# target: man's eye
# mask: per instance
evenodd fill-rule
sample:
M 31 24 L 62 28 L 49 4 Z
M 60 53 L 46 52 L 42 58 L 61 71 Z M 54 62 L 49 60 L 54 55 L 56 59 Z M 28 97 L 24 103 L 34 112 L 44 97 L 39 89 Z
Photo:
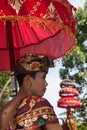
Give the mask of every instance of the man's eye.
M 47 77 L 45 75 L 41 77 L 44 79 Z

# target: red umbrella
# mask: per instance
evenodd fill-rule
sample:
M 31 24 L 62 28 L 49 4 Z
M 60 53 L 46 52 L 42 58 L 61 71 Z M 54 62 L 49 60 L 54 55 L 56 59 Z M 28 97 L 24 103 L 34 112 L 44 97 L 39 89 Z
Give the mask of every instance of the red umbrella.
M 71 113 L 71 108 L 80 108 L 81 107 L 81 103 L 78 99 L 77 96 L 78 98 L 79 94 L 76 88 L 76 84 L 71 80 L 67 77 L 67 79 L 63 80 L 60 84 L 61 90 L 60 88 L 59 94 L 61 97 L 58 101 L 58 107 L 65 108 L 67 109 L 67 119 L 69 122 L 69 123 L 71 130 L 77 130 L 77 128 L 76 128 L 73 116 Z
M 73 10 L 75 10 L 75 8 L 66 0 L 1 0 L 0 3 L 0 62 L 0 70 L 11 70 L 13 73 L 14 69 L 15 63 L 18 58 L 26 53 L 30 53 L 43 54 L 53 59 L 59 58 L 60 57 L 66 54 L 68 50 L 69 50 L 76 44 L 76 40 L 75 35 L 76 34 L 75 27 L 76 21 L 73 16 Z M 13 88 L 15 87 L 14 76 L 12 72 L 12 84 Z M 15 7 L 16 8 L 18 9 L 16 11 Z
M 75 8 L 66 0 L 17 0 L 1 0 L 0 7 L 0 57 L 1 61 L 0 66 L 0 70 L 14 70 L 15 61 L 21 56 L 26 53 L 34 53 L 43 54 L 53 59 L 59 58 L 60 57 L 66 54 L 66 52 L 72 48 L 75 44 L 76 42 L 75 33 L 75 27 L 76 21 L 74 18 L 72 13 Z M 15 8 L 14 10 L 16 4 L 20 7 L 17 14 Z

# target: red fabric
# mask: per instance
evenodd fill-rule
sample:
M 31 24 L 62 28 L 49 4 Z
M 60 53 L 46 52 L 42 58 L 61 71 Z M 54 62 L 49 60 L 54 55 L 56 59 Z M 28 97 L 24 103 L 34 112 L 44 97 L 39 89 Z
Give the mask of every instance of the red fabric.
M 38 4 L 37 1 L 38 0 L 29 1 L 31 0 L 26 0 L 23 4 L 21 8 L 20 9 L 18 14 L 21 15 L 27 15 L 32 16 L 39 17 L 43 16 L 40 14 L 46 15 L 44 14 L 48 13 L 48 15 L 53 15 L 53 11 L 52 9 L 50 13 L 48 9 L 47 11 L 47 8 L 50 4 L 52 2 L 55 9 L 55 17 L 53 17 L 55 21 L 57 18 L 57 14 L 60 18 L 62 22 L 63 20 L 64 25 L 66 25 L 70 27 L 71 27 L 71 28 L 74 34 L 75 32 L 75 26 L 76 20 L 72 17 L 70 16 L 72 16 L 72 12 L 73 6 L 66 0 L 42 0 L 44 1 L 39 0 Z
M 45 98 L 43 98 L 36 96 L 33 96 L 25 98 L 21 103 L 20 103 L 18 108 L 17 109 L 16 114 L 14 120 L 14 122 L 11 122 L 6 130 L 26 130 L 24 129 L 36 130 L 38 128 L 45 130 L 46 130 L 46 127 L 44 127 L 48 124 L 59 123 L 59 122 L 56 115 L 55 114 L 55 113 L 52 106 L 51 105 Z
M 13 9 L 11 5 L 6 1 L 8 0 L 0 0 L 0 16 L 9 15 L 16 15 L 16 13 L 15 9 Z
M 23 101 L 19 106 L 17 110 L 16 117 L 16 129 L 20 129 L 21 127 L 21 130 L 23 129 L 30 128 L 31 130 L 35 130 L 40 127 L 43 127 L 44 129 L 45 130 L 44 126 L 45 127 L 48 124 L 54 123 L 58 123 L 58 120 L 56 116 L 52 106 L 51 105 L 46 99 L 35 96 L 31 96 L 33 97 L 29 97 L 23 100 Z
M 68 107 L 73 108 L 80 108 L 81 106 L 81 105 L 80 101 L 76 98 L 67 96 L 68 97 L 63 97 L 59 99 L 58 103 L 58 107 L 66 108 L 70 108 Z
M 76 88 L 64 87 L 65 88 L 61 88 L 60 92 L 59 90 L 59 94 L 61 97 L 68 96 L 78 96 L 79 94 Z
M 0 5 L 0 10 L 2 10 L 2 12 L 0 14 L 2 16 L 9 16 L 9 20 L 12 22 L 12 30 L 13 40 L 14 46 L 15 60 L 21 56 L 26 53 L 32 53 L 43 54 L 53 59 L 59 58 L 60 57 L 66 54 L 66 52 L 72 48 L 72 46 L 74 46 L 76 41 L 75 36 L 75 20 L 72 15 L 72 12 L 73 6 L 69 4 L 67 0 L 24 0 L 26 1 L 22 4 L 17 16 L 17 14 L 15 10 L 14 10 L 10 4 L 2 2 Z M 8 70 L 10 69 L 9 52 L 9 46 L 7 42 L 6 33 L 6 27 L 5 25 L 8 18 L 8 17 L 0 17 L 0 36 L 1 34 L 0 41 L 0 56 L 1 60 L 6 59 L 1 63 L 0 64 L 0 70 Z
M 31 0 L 26 0 L 23 4 L 21 8 L 20 9 L 18 14 L 21 15 L 27 15 L 25 14 L 30 15 L 37 17 L 42 17 L 40 15 L 41 13 L 44 14 L 46 13 L 46 10 L 50 3 L 50 0 L 35 0 L 29 1 Z M 38 11 L 37 9 L 38 7 Z M 34 8 L 35 8 L 35 9 L 34 10 Z

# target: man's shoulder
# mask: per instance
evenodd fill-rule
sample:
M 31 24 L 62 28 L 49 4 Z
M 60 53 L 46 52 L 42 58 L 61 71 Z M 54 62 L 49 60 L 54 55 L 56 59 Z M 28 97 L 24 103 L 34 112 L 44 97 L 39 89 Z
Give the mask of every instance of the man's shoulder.
M 25 98 L 20 104 L 19 107 L 20 108 L 24 106 L 28 106 L 27 105 L 31 107 L 36 106 L 40 107 L 39 106 L 39 105 L 42 106 L 46 106 L 44 105 L 52 107 L 49 101 L 45 98 L 37 96 L 33 96 Z

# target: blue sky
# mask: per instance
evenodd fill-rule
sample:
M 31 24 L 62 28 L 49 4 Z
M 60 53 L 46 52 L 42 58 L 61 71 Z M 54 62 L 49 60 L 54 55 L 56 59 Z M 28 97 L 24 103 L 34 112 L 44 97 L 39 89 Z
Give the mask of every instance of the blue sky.
M 79 6 L 82 7 L 83 7 L 84 4 L 82 3 L 85 3 L 85 0 L 68 0 L 71 4 L 78 8 Z
M 60 114 L 65 111 L 66 111 L 66 110 L 62 108 L 58 108 L 57 105 L 57 101 L 58 101 L 60 97 L 59 96 L 60 85 L 61 79 L 59 77 L 59 69 L 61 65 L 61 64 L 60 60 L 55 67 L 56 68 L 51 68 L 49 71 L 49 72 L 47 76 L 47 81 L 48 83 L 47 90 L 44 96 L 52 105 L 53 106 L 56 113 L 58 117 L 60 117 L 59 113 Z M 85 0 L 69 0 L 69 2 L 77 8 L 80 6 L 81 7 L 83 7 Z

